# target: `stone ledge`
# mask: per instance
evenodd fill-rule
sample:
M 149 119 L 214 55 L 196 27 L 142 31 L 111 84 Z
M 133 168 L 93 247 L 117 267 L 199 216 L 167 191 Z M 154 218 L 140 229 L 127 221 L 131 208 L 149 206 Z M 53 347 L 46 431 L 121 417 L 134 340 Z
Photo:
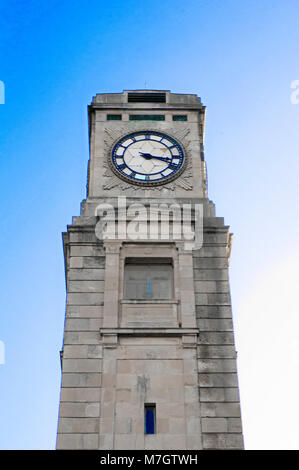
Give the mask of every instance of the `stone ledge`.
M 171 335 L 175 336 L 192 335 L 198 335 L 200 331 L 196 328 L 153 328 L 136 327 L 134 328 L 100 328 L 99 331 L 101 335 L 124 335 L 129 336 L 133 335 L 148 336 L 163 336 L 167 335 L 167 336 Z

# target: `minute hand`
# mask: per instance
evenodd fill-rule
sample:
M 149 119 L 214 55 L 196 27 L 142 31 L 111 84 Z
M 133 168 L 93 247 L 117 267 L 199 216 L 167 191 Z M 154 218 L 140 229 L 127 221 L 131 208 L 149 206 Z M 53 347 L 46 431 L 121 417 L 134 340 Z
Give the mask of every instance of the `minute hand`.
M 139 152 L 141 156 L 145 158 L 145 159 L 149 159 L 153 158 L 169 163 L 173 160 L 172 159 L 164 157 L 160 157 L 152 155 L 148 153 Z

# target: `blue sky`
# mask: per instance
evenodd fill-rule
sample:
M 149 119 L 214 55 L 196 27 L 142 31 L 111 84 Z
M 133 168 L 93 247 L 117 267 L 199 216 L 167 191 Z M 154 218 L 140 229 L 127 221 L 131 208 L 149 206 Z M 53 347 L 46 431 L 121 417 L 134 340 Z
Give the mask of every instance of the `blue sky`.
M 62 344 L 65 296 L 64 273 L 61 233 L 74 215 L 78 215 L 85 190 L 88 153 L 87 107 L 95 93 L 140 88 L 169 89 L 173 92 L 198 94 L 207 108 L 205 151 L 208 169 L 209 196 L 216 204 L 217 215 L 224 216 L 234 235 L 230 273 L 245 442 L 247 448 L 299 449 L 298 371 L 299 361 L 297 282 L 299 221 L 297 216 L 298 204 L 298 142 L 299 104 L 291 104 L 291 83 L 299 77 L 299 6 L 297 0 L 215 0 L 105 1 L 7 0 L 0 3 L 0 79 L 5 85 L 5 104 L 0 106 L 1 236 L 1 298 L 0 339 L 5 344 L 5 364 L 0 365 L 0 449 L 53 449 L 55 445 L 60 381 L 59 351 Z

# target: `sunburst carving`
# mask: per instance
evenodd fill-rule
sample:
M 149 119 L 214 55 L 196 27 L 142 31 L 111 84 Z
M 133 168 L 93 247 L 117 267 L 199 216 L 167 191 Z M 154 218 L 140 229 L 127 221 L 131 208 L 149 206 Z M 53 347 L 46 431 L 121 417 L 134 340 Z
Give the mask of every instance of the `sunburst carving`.
M 190 154 L 190 141 L 186 139 L 190 131 L 187 127 L 179 130 L 175 130 L 171 129 L 166 131 L 166 134 L 173 138 L 183 142 L 187 158 L 186 163 L 186 167 L 183 173 L 179 175 L 176 179 L 170 182 L 149 188 L 137 186 L 137 185 L 127 183 L 116 176 L 110 168 L 108 161 L 104 162 L 104 176 L 106 180 L 103 186 L 103 190 L 110 190 L 116 187 L 124 191 L 128 189 L 138 191 L 146 189 L 161 191 L 161 190 L 166 189 L 174 191 L 178 186 L 187 191 L 193 189 L 192 179 L 193 175 L 192 168 L 192 162 Z M 114 143 L 119 139 L 132 131 L 131 127 L 126 126 L 122 126 L 117 129 L 105 128 L 104 149 L 105 155 L 108 155 Z M 157 129 L 150 129 L 146 128 L 145 131 L 157 131 Z

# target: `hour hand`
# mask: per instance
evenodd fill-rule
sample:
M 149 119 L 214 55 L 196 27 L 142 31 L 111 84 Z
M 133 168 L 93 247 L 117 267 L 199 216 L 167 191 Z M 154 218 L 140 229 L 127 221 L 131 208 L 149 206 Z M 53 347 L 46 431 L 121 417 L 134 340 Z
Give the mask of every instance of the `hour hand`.
M 153 156 L 151 154 L 142 152 L 139 152 L 141 156 L 147 159 L 153 158 Z
M 166 162 L 171 162 L 171 159 L 169 158 L 155 156 L 148 153 L 140 152 L 139 152 L 141 156 L 145 158 L 146 159 L 150 159 L 152 158 L 160 160 Z

